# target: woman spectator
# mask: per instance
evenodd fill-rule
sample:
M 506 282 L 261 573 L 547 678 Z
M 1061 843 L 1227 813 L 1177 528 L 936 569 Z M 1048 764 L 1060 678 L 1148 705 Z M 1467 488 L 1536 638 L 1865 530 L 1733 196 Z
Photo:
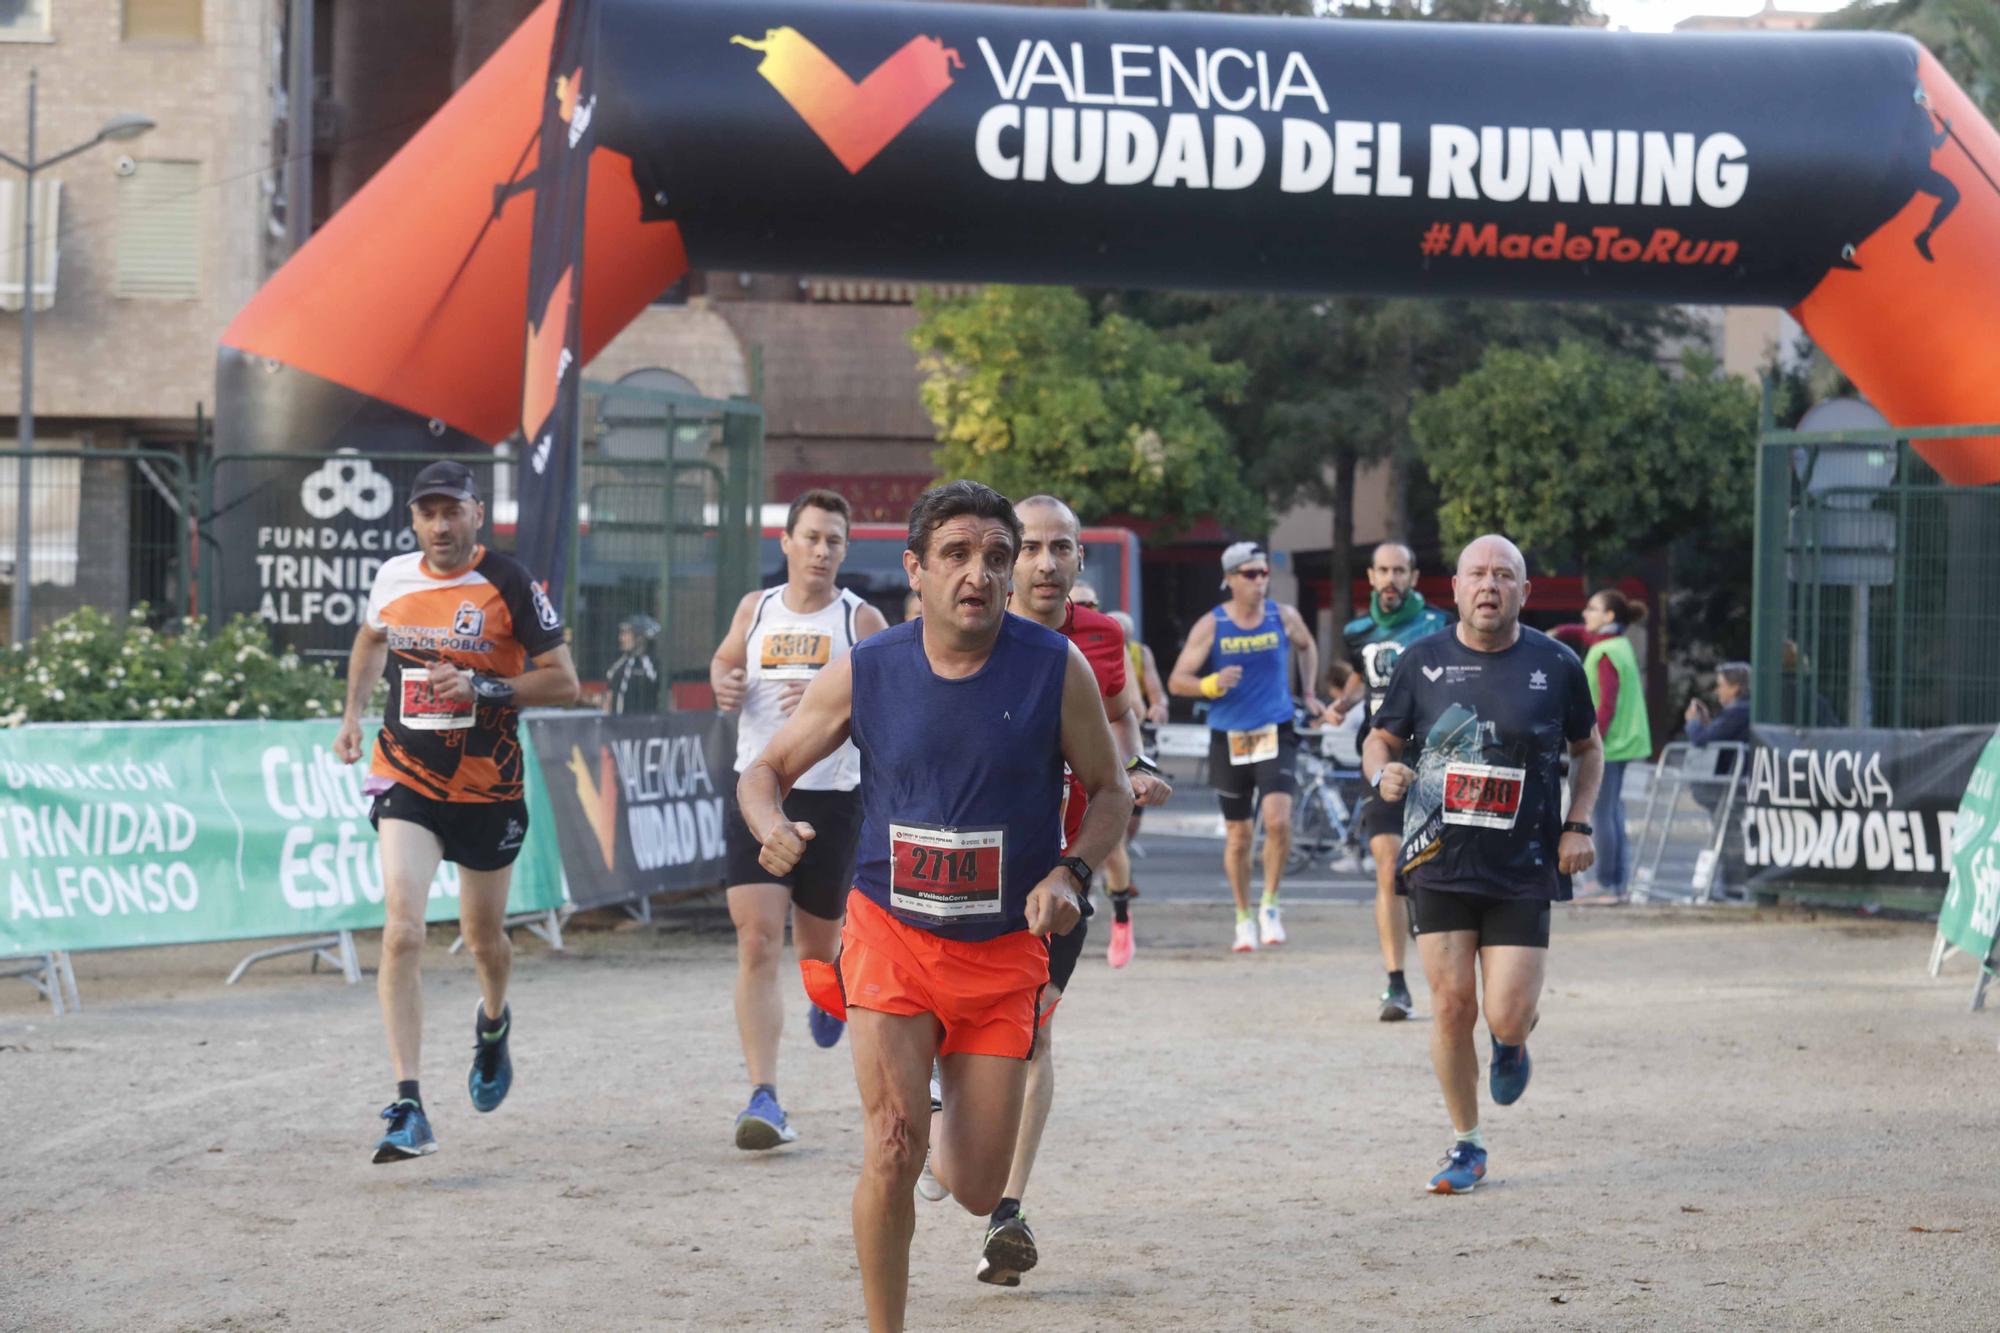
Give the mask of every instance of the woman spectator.
M 1581 649 L 1604 747 L 1604 777 L 1593 814 L 1598 892 L 1583 902 L 1623 903 L 1631 860 L 1622 793 L 1626 764 L 1651 757 L 1652 747 L 1642 668 L 1625 631 L 1645 619 L 1646 609 L 1612 587 L 1594 593 L 1584 609 L 1581 635 L 1569 626 L 1555 632 L 1558 638 Z

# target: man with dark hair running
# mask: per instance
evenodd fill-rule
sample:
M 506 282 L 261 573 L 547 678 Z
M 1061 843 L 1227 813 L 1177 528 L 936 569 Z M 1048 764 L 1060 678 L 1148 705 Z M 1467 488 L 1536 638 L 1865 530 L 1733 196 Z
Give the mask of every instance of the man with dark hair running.
M 1404 650 L 1364 746 L 1363 773 L 1387 800 L 1407 800 L 1401 866 L 1435 1015 L 1430 1046 L 1456 1138 L 1428 1189 L 1438 1194 L 1468 1193 L 1487 1175 L 1487 1148 L 1479 1119 L 1474 1025 L 1480 1012 L 1480 982 L 1492 1045 L 1489 1085 L 1495 1103 L 1512 1104 L 1525 1092 L 1531 1070 L 1526 1041 L 1536 1022 L 1546 967 L 1552 901 L 1571 897 L 1570 878 L 1593 862 L 1591 813 L 1602 775 L 1602 750 L 1585 672 L 1574 652 L 1518 620 L 1530 591 L 1524 558 L 1511 540 L 1491 534 L 1468 544 L 1459 558 L 1453 589 L 1460 617 L 1456 630 L 1423 639 Z M 1561 764 L 1566 751 L 1571 765 L 1568 815 L 1561 810 Z
M 1414 552 L 1406 543 L 1391 541 L 1376 546 L 1368 571 L 1371 593 L 1369 612 L 1344 626 L 1344 639 L 1354 671 L 1341 695 L 1328 708 L 1334 724 L 1341 724 L 1356 706 L 1362 709 L 1360 736 L 1366 736 L 1370 714 L 1380 705 L 1401 654 L 1410 644 L 1449 627 L 1450 617 L 1427 604 L 1416 586 L 1417 573 Z M 1375 920 L 1388 980 L 1380 1000 L 1379 1017 L 1383 1022 L 1408 1019 L 1415 1010 L 1403 971 L 1409 932 L 1407 914 L 1396 884 L 1398 857 L 1402 834 L 1403 808 L 1375 791 L 1366 797 L 1358 816 L 1359 833 L 1373 860 L 1376 883 Z
M 1309 716 L 1319 716 L 1317 646 L 1296 609 L 1266 598 L 1271 566 L 1267 552 L 1254 541 L 1232 543 L 1222 554 L 1223 586 L 1232 596 L 1195 624 L 1168 679 L 1172 694 L 1211 701 L 1208 719 L 1211 735 L 1209 770 L 1225 823 L 1225 869 L 1237 913 L 1232 951 L 1244 952 L 1285 943 L 1278 896 L 1290 844 L 1297 746 L 1290 670 L 1296 658 L 1300 688 Z M 1248 893 L 1255 818 L 1265 825 L 1264 893 L 1254 921 Z
M 441 461 L 425 466 L 413 483 L 409 507 L 419 549 L 386 561 L 376 576 L 350 657 L 345 711 L 331 750 L 337 759 L 352 764 L 363 754 L 360 716 L 386 669 L 392 671 L 383 722 L 364 789 L 373 798 L 371 820 L 377 828 L 386 907 L 377 988 L 398 1087 L 372 1160 L 385 1164 L 431 1153 L 438 1147 L 420 1096 L 419 1067 L 423 1023 L 420 963 L 432 882 L 442 861 L 459 866 L 460 929 L 476 965 L 481 993 L 467 1090 L 476 1111 L 495 1111 L 511 1089 L 509 985 L 512 955 L 504 923 L 512 873 L 529 826 L 516 710 L 523 705 L 568 705 L 579 697 L 578 681 L 557 611 L 523 565 L 477 542 L 486 513 L 471 471 L 459 462 Z
M 998 1205 L 1011 1166 L 1049 959 L 1046 939 L 1075 927 L 1097 863 L 1114 844 L 1131 810 L 1131 795 L 1106 719 L 1100 688 L 1081 650 L 1050 629 L 1005 612 L 1022 529 L 1007 499 L 978 483 L 952 482 L 924 493 L 912 510 L 904 570 L 923 595 L 923 615 L 867 639 L 815 677 L 793 715 L 739 780 L 739 804 L 772 875 L 789 873 L 819 834 L 810 822 L 789 819 L 780 803 L 794 782 L 851 738 L 859 753 L 863 812 L 860 847 L 837 965 L 805 959 L 808 990 L 823 1009 L 848 1017 L 864 1119 L 864 1163 L 853 1201 L 854 1233 L 870 1327 L 880 1333 L 903 1329 L 917 1181 L 931 1143 L 929 1072 L 939 1061 L 944 1105 L 933 1162 L 934 1174 L 968 1211 L 984 1217 Z M 1066 763 L 1089 801 L 1080 831 L 1064 856 L 1060 825 Z
M 780 972 L 788 914 L 798 957 L 831 961 L 837 954 L 844 900 L 851 881 L 860 826 L 859 758 L 851 744 L 839 746 L 793 783 L 784 803 L 789 818 L 811 824 L 819 834 L 799 863 L 780 877 L 759 866 L 761 846 L 733 806 L 725 816 L 727 899 L 739 946 L 734 1008 L 752 1094 L 734 1122 L 734 1141 L 740 1150 L 766 1150 L 794 1141 L 797 1136 L 777 1098 L 777 1060 L 783 1024 Z M 792 714 L 814 678 L 870 635 L 887 627 L 881 612 L 835 582 L 848 549 L 849 504 L 831 490 L 813 489 L 793 500 L 780 542 L 788 576 L 782 585 L 746 594 L 711 662 L 711 681 L 720 709 L 739 712 L 736 772 L 743 773 Z M 839 1041 L 843 1023 L 816 1005 L 808 1005 L 807 1026 L 817 1045 L 828 1049 Z
M 1171 796 L 1171 787 L 1140 751 L 1138 681 L 1126 671 L 1124 633 L 1113 619 L 1072 600 L 1084 563 L 1080 522 L 1068 505 L 1052 495 L 1034 495 L 1014 507 L 1022 525 L 1022 540 L 1014 571 L 1009 612 L 1059 632 L 1079 648 L 1092 669 L 1136 804 L 1159 805 Z M 1040 1005 L 1041 1031 L 1027 1077 L 1025 1105 L 1004 1195 L 989 1218 L 976 1277 L 992 1285 L 1014 1286 L 1039 1260 L 1036 1242 L 1021 1206 L 1052 1106 L 1055 1089 L 1053 1046 L 1055 1010 L 1067 991 L 1086 941 L 1089 911 L 1073 930 L 1049 938 L 1049 981 Z M 1087 807 L 1087 796 L 1073 772 L 1067 780 L 1063 824 L 1065 850 L 1078 837 Z

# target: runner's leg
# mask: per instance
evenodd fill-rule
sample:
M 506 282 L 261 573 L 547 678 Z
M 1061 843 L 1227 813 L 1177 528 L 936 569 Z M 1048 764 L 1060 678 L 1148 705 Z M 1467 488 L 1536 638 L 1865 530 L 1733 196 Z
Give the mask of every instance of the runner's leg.
M 1263 798 L 1260 812 L 1266 835 L 1263 853 L 1264 886 L 1263 901 L 1267 904 L 1273 903 L 1278 896 L 1286 863 L 1291 851 L 1292 839 L 1291 823 L 1294 801 L 1290 793 L 1274 792 Z
M 945 1110 L 940 1124 L 940 1138 L 933 1160 L 933 1171 L 968 1212 L 986 1218 L 998 1204 L 1010 1172 L 1021 1119 L 1029 1062 L 1004 1056 L 955 1052 L 944 1056 L 941 1063 Z M 903 1184 L 904 1207 L 923 1158 L 919 1151 L 910 1179 Z
M 1239 920 L 1244 919 L 1250 911 L 1249 886 L 1252 846 L 1254 839 L 1253 821 L 1246 817 L 1242 819 L 1225 819 L 1224 866 Z
M 1375 863 L 1376 890 L 1375 918 L 1382 955 L 1387 971 L 1393 974 L 1404 971 L 1408 936 L 1408 915 L 1406 901 L 1395 891 L 1396 863 L 1400 849 L 1400 840 L 1395 834 L 1379 834 L 1369 840 L 1369 852 Z
M 739 955 L 733 1004 L 750 1084 L 776 1086 L 779 1042 L 783 1023 L 778 974 L 782 958 L 786 913 L 791 904 L 791 890 L 780 884 L 740 884 L 727 889 L 727 903 L 737 934 Z M 832 958 L 832 953 L 808 954 L 801 947 L 800 956 Z M 834 944 L 837 949 L 838 923 L 833 924 Z
M 510 888 L 512 866 L 493 871 L 460 870 L 460 931 L 475 962 L 481 989 L 483 1010 L 488 1018 L 498 1020 L 505 1006 L 512 964 L 512 945 L 505 929 L 506 904 Z
M 829 919 L 795 906 L 792 915 L 792 931 L 794 950 L 799 958 L 834 962 L 839 953 L 842 922 L 839 918 Z
M 425 915 L 431 883 L 442 859 L 442 846 L 436 835 L 423 826 L 402 819 L 382 819 L 379 828 L 379 847 L 385 887 L 385 916 L 378 973 L 378 995 L 397 1081 L 418 1080 L 423 1016 L 419 961 L 425 940 Z
M 850 1008 L 851 1047 L 864 1118 L 864 1162 L 852 1201 L 852 1221 L 870 1329 L 875 1333 L 901 1333 L 908 1292 L 909 1251 L 915 1224 L 914 1185 L 923 1165 L 929 1138 L 929 1072 L 942 1032 L 936 1018 L 928 1014 L 905 1016 Z
M 1474 931 L 1441 931 L 1418 935 L 1419 952 L 1425 967 L 1433 1012 L 1431 1051 L 1434 1067 L 1455 1131 L 1468 1134 L 1478 1126 L 1478 1060 L 1472 1037 L 1479 1011 L 1477 989 L 1478 934 Z
M 1537 1016 L 1539 999 L 1545 980 L 1547 952 L 1545 948 L 1489 945 L 1479 951 L 1487 1025 L 1494 1040 L 1510 1046 L 1524 1045 Z
M 1024 1197 L 1053 1101 L 1056 1081 L 1052 1052 L 1054 1017 L 1046 1009 L 1061 998 L 1061 992 L 1051 985 L 1044 993 L 1044 1010 L 1033 1058 L 1029 1063 L 1018 1132 L 1015 1138 L 1012 1161 L 1003 1191 L 1004 1197 L 1020 1200 Z

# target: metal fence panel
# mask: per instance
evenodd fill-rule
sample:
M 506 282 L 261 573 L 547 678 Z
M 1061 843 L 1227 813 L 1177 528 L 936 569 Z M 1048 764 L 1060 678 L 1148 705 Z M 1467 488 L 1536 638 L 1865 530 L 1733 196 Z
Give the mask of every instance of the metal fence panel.
M 1913 436 L 1987 435 L 2000 428 L 1980 426 L 1955 431 L 1803 433 L 1766 432 L 1759 462 L 1753 711 L 1758 721 L 1793 725 L 1919 728 L 2000 721 L 2000 561 L 2000 486 L 1947 486 L 1909 444 Z M 1870 484 L 1849 484 L 1857 472 L 1872 474 Z
M 162 625 L 190 611 L 191 528 L 194 490 L 185 460 L 168 450 L 36 449 L 25 455 L 18 449 L 0 450 L 0 602 L 10 618 L 17 586 L 16 524 L 22 460 L 27 459 L 30 516 L 28 576 L 31 628 L 36 631 L 86 605 L 117 614 L 143 603 L 153 624 Z

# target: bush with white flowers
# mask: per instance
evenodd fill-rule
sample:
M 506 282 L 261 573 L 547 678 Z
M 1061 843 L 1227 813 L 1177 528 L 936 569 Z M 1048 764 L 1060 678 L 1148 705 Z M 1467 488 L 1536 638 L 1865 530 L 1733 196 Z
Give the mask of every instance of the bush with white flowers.
M 176 634 L 163 634 L 147 625 L 143 608 L 119 620 L 88 606 L 53 623 L 23 647 L 0 652 L 0 726 L 63 721 L 144 721 L 238 718 L 286 720 L 340 716 L 345 687 L 329 665 L 304 663 L 295 653 L 274 653 L 262 622 L 240 615 L 211 635 L 201 618 L 190 618 Z

